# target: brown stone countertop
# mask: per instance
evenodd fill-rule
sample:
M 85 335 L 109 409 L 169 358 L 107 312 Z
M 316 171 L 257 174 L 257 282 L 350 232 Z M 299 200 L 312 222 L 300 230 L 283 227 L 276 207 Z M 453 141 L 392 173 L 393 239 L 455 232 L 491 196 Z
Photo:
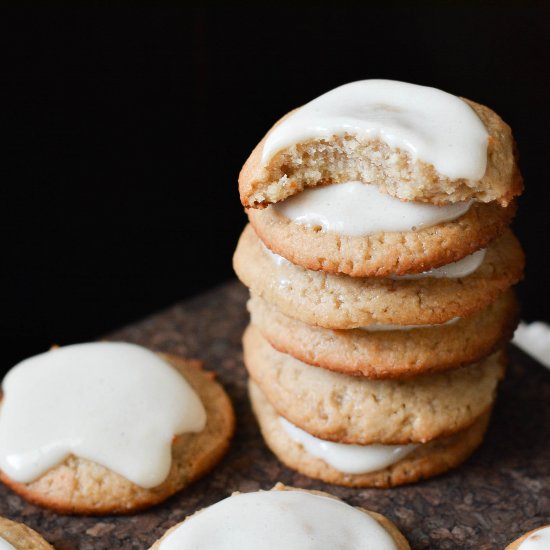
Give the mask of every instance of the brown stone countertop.
M 248 318 L 245 306 L 248 292 L 235 281 L 109 335 L 108 339 L 134 342 L 154 349 L 203 360 L 207 369 L 216 372 L 233 400 L 237 415 L 237 432 L 229 453 L 212 473 L 162 505 L 136 515 L 119 517 L 72 517 L 59 515 L 30 505 L 4 487 L 0 486 L 0 515 L 25 523 L 38 531 L 59 550 L 146 549 L 170 527 L 198 509 L 213 503 L 235 492 L 270 488 L 278 481 L 293 486 L 326 490 L 353 504 L 377 511 L 391 518 L 407 537 L 413 549 L 455 549 L 498 550 L 522 534 L 550 521 L 550 372 L 513 347 L 510 351 L 510 364 L 507 378 L 502 385 L 492 422 L 484 444 L 464 466 L 446 475 L 412 485 L 388 490 L 340 488 L 309 479 L 293 472 L 281 465 L 264 445 L 247 401 L 240 338 Z

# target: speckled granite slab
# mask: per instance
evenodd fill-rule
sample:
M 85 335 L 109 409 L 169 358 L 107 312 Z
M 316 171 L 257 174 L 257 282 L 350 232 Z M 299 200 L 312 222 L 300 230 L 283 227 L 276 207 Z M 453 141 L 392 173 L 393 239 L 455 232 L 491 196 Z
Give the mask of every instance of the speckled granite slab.
M 269 488 L 279 481 L 294 486 L 327 490 L 350 502 L 383 513 L 394 521 L 407 537 L 413 549 L 501 549 L 521 534 L 550 521 L 550 373 L 516 349 L 511 349 L 508 376 L 502 387 L 490 430 L 482 447 L 463 467 L 446 475 L 410 486 L 387 490 L 356 490 L 326 485 L 294 473 L 281 465 L 264 445 L 247 401 L 240 338 L 248 318 L 245 308 L 247 291 L 236 281 L 109 335 L 109 339 L 131 341 L 159 350 L 204 360 L 207 369 L 215 371 L 233 399 L 238 417 L 237 433 L 230 452 L 217 469 L 189 489 L 150 511 L 128 517 L 78 518 L 58 515 L 27 504 L 4 487 L 0 487 L 0 515 L 24 522 L 38 531 L 59 550 L 147 549 L 165 530 L 199 508 L 215 502 L 237 490 L 244 491 Z

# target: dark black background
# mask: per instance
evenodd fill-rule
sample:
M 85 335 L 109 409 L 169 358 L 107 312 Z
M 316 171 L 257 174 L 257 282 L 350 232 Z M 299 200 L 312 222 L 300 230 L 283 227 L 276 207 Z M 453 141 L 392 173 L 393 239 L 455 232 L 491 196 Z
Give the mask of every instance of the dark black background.
M 231 278 L 231 255 L 245 220 L 238 200 L 237 174 L 247 155 L 269 126 L 283 113 L 340 84 L 364 78 L 391 78 L 438 87 L 491 106 L 514 128 L 527 188 L 514 226 L 528 254 L 527 281 L 519 287 L 527 320 L 547 318 L 549 185 L 548 176 L 549 125 L 550 15 L 548 9 L 510 5 L 499 7 L 472 3 L 469 7 L 337 7 L 280 8 L 256 11 L 242 8 L 21 10 L 3 13 L 3 51 L 7 59 L 0 76 L 3 99 L 3 178 L 4 292 L 1 330 L 5 341 L 2 369 L 55 343 L 63 344 L 90 339 Z

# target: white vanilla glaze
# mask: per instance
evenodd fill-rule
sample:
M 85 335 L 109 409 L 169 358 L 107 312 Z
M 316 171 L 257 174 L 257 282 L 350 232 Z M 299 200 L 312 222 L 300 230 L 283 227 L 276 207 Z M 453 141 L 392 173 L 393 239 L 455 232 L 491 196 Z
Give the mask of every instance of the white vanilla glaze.
M 271 251 L 261 240 L 260 243 L 262 247 L 265 252 L 277 266 L 282 266 L 295 265 L 290 262 L 290 261 L 283 257 Z
M 407 232 L 417 230 L 453 220 L 463 215 L 470 207 L 471 201 L 454 203 L 442 206 L 416 202 L 405 202 L 380 191 L 378 186 L 354 181 L 309 188 L 285 200 L 270 206 L 284 217 L 296 223 L 309 226 L 320 226 L 322 230 L 348 236 L 362 236 L 382 232 Z
M 0 550 L 16 550 L 16 548 L 7 541 L 0 536 Z
M 401 445 L 360 445 L 344 444 L 327 441 L 315 437 L 294 425 L 282 417 L 278 418 L 284 430 L 291 439 L 297 443 L 301 444 L 308 453 L 322 460 L 340 472 L 351 474 L 360 474 L 374 472 L 385 468 L 399 461 L 414 450 L 419 445 L 415 444 Z
M 380 324 L 373 324 L 368 326 L 358 327 L 358 329 L 367 331 L 372 332 L 385 331 L 406 330 L 410 330 L 422 328 L 433 328 L 446 326 L 451 325 L 457 323 L 460 319 L 460 317 L 454 317 L 448 321 L 438 324 L 430 324 L 408 325 Z
M 336 135 L 355 135 L 364 139 L 379 139 L 392 148 L 398 148 L 408 152 L 414 160 L 420 160 L 433 165 L 440 174 L 452 179 L 464 178 L 477 181 L 486 173 L 488 132 L 478 116 L 466 102 L 455 96 L 434 88 L 387 80 L 363 80 L 344 85 L 330 91 L 306 104 L 276 126 L 267 136 L 262 153 L 262 163 L 266 165 L 276 153 L 295 144 L 314 139 L 330 139 Z
M 392 276 L 389 278 L 396 280 L 416 279 L 427 278 L 461 278 L 469 275 L 476 271 L 482 264 L 486 254 L 486 249 L 481 249 L 459 260 L 428 271 L 416 274 L 398 276 L 397 274 Z
M 522 321 L 516 329 L 512 342 L 525 352 L 537 360 L 546 367 L 550 369 L 550 325 L 541 321 L 535 322 L 529 324 Z
M 260 241 L 260 243 L 265 253 L 269 256 L 273 263 L 279 267 L 282 267 L 294 265 L 289 261 L 285 258 L 271 251 L 264 243 Z M 278 285 L 280 289 L 289 289 L 292 285 L 291 279 L 281 275 L 278 279 Z
M 546 550 L 550 549 L 550 526 L 540 529 L 532 534 L 519 545 L 518 550 Z
M 174 435 L 202 431 L 206 423 L 206 412 L 197 394 L 178 372 L 154 353 L 135 344 L 103 342 L 79 344 L 58 348 L 22 361 L 8 372 L 2 383 L 4 397 L 0 409 L 0 469 L 13 480 L 24 483 L 33 481 L 71 454 L 100 464 L 144 488 L 155 487 L 165 480 L 171 467 L 171 451 Z
M 266 491 L 233 495 L 203 510 L 187 519 L 160 543 L 160 550 L 194 549 L 199 550 L 283 550 L 397 550 L 397 545 L 389 533 L 369 515 L 333 498 L 299 491 Z

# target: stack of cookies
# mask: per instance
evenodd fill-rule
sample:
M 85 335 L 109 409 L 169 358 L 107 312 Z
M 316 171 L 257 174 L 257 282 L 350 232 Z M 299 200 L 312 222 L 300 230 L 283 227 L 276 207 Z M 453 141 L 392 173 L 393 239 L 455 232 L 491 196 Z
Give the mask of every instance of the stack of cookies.
M 481 444 L 505 365 L 504 347 L 516 327 L 518 307 L 511 286 L 522 278 L 524 259 L 521 247 L 508 227 L 515 211 L 514 198 L 523 191 L 510 128 L 489 108 L 435 89 L 393 81 L 369 80 L 342 85 L 283 117 L 255 148 L 240 174 L 239 189 L 250 223 L 241 235 L 233 265 L 241 281 L 250 289 L 251 323 L 244 335 L 244 360 L 250 376 L 250 398 L 265 440 L 282 462 L 304 474 L 328 482 L 352 486 L 392 486 L 435 475 L 459 465 Z

